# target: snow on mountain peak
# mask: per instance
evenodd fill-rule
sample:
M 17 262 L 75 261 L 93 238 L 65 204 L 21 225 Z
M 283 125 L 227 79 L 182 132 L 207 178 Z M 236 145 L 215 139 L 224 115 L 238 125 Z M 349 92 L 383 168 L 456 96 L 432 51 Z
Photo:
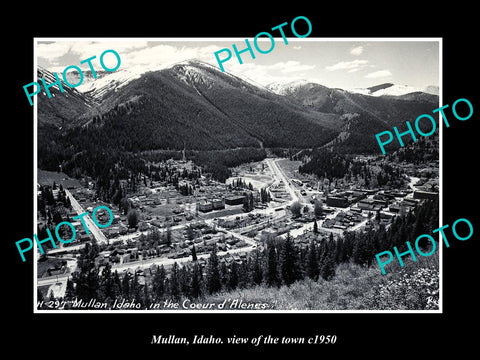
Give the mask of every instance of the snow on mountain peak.
M 302 86 L 309 84 L 310 82 L 304 79 L 298 79 L 300 80 L 296 80 L 285 82 L 279 82 L 271 83 L 267 85 L 267 89 L 274 93 L 278 94 L 279 95 L 285 95 L 290 93 L 294 90 Z
M 121 69 L 114 72 L 103 74 L 105 75 L 101 77 L 97 77 L 97 79 L 92 79 L 85 81 L 80 85 L 76 89 L 81 92 L 86 93 L 90 93 L 91 97 L 99 99 L 106 93 L 110 91 L 116 91 L 120 88 L 124 86 L 133 80 L 139 78 L 143 72 L 139 72 L 131 69 Z
M 438 95 L 438 86 L 427 86 L 423 88 L 416 87 L 408 85 L 399 85 L 388 83 L 374 86 L 367 88 L 359 88 L 347 89 L 348 92 L 360 94 L 374 96 L 400 96 L 416 92 L 422 92 L 435 95 Z

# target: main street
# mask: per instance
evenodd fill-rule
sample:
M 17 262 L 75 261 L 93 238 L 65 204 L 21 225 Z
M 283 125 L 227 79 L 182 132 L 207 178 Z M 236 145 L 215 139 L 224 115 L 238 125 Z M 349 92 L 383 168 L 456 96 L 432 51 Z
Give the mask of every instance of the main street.
M 299 198 L 295 190 L 292 186 L 290 180 L 287 180 L 287 179 L 285 175 L 276 162 L 276 159 L 268 158 L 266 158 L 265 161 L 272 171 L 272 173 L 276 179 L 274 179 L 280 181 L 278 182 L 283 182 L 283 186 L 284 185 L 286 190 L 289 194 L 291 198 L 290 204 L 291 204 L 299 200 Z
M 98 244 L 105 243 L 107 243 L 107 239 L 100 229 L 97 226 L 90 217 L 91 215 L 90 213 L 88 216 L 84 216 L 83 218 L 87 226 L 88 230 L 92 233 L 96 240 Z M 85 211 L 82 207 L 69 191 L 65 189 L 66 194 L 69 198 L 73 209 L 76 211 L 78 215 L 79 215 L 86 212 Z

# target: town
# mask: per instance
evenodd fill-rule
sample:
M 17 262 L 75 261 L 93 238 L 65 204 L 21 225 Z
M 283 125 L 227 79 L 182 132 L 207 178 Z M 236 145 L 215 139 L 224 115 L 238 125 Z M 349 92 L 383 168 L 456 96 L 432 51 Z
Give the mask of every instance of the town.
M 67 287 L 67 281 L 78 269 L 78 257 L 81 249 L 93 242 L 100 248 L 94 264 L 101 271 L 107 264 L 120 274 L 135 274 L 141 284 L 148 283 L 160 265 L 168 272 L 175 264 L 180 266 L 195 262 L 204 267 L 213 248 L 218 250 L 219 261 L 229 265 L 233 263 L 242 264 L 253 250 L 262 250 L 269 239 L 290 236 L 298 247 L 305 248 L 313 241 L 329 237 L 333 240 L 347 232 L 361 232 L 374 229 L 383 224 L 387 229 L 397 215 L 403 215 L 415 208 L 426 199 L 435 199 L 438 195 L 438 161 L 434 161 L 427 167 L 405 162 L 394 166 L 402 172 L 403 187 L 398 189 L 387 186 L 364 186 L 356 179 L 339 181 L 326 178 L 320 179 L 315 175 L 299 171 L 300 160 L 271 156 L 263 160 L 244 164 L 234 168 L 232 176 L 223 184 L 206 175 L 188 176 L 198 170 L 191 160 L 168 160 L 156 165 L 170 174 L 179 175 L 174 183 L 145 176 L 134 192 L 122 198 L 117 205 L 98 200 L 93 179 L 76 180 L 60 172 L 38 171 L 38 235 L 40 240 L 47 224 L 71 219 L 82 213 L 103 205 L 109 207 L 114 215 L 112 224 L 107 228 L 100 229 L 93 223 L 88 223 L 89 235 L 78 221 L 71 221 L 77 230 L 77 236 L 71 243 L 60 243 L 56 249 L 48 249 L 44 255 L 37 253 L 37 288 L 43 299 L 64 297 Z M 372 168 L 393 163 L 379 156 L 358 156 L 355 160 Z M 67 227 L 61 236 L 67 239 L 71 238 Z M 109 220 L 101 218 L 106 214 L 99 214 L 99 222 Z

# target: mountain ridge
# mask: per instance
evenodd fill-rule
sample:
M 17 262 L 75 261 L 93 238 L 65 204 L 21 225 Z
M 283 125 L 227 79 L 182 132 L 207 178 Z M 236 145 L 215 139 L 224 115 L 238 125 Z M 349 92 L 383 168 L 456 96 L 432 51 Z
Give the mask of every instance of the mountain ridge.
M 268 89 L 259 87 L 235 75 L 221 72 L 211 65 L 197 60 L 189 60 L 176 63 L 169 67 L 129 77 L 125 74 L 107 75 L 92 82 L 105 85 L 96 87 L 96 97 L 89 91 L 82 93 L 75 89 L 75 96 L 42 100 L 42 111 L 39 110 L 39 126 L 53 122 L 44 120 L 57 117 L 57 126 L 66 126 L 73 129 L 83 126 L 85 134 L 78 132 L 77 136 L 88 134 L 103 146 L 108 145 L 123 151 L 141 151 L 155 149 L 187 149 L 206 150 L 245 147 L 287 147 L 310 148 L 333 144 L 340 148 L 347 142 L 347 149 L 363 151 L 373 148 L 374 134 L 405 122 L 408 117 L 431 110 L 438 100 L 436 96 L 386 96 L 376 97 L 353 93 L 340 89 L 334 89 L 303 80 L 297 81 L 282 96 Z M 75 111 L 65 114 L 56 104 L 68 109 L 71 101 Z M 122 140 L 119 145 L 109 138 Z M 360 142 L 355 145 L 353 139 Z

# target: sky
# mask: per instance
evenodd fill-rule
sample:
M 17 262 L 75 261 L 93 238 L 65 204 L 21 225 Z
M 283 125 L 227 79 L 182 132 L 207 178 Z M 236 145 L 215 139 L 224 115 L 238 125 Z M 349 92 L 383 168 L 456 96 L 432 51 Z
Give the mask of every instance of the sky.
M 85 39 L 77 38 L 47 39 L 37 38 L 37 64 L 50 71 L 61 73 L 66 66 L 75 65 L 88 70 L 88 63 L 80 64 L 81 61 L 96 55 L 92 63 L 95 69 L 101 69 L 99 57 L 105 50 L 113 49 L 121 56 L 121 65 L 119 69 L 127 69 L 136 73 L 168 67 L 177 62 L 192 59 L 196 59 L 209 63 L 221 70 L 213 53 L 227 47 L 232 53 L 231 59 L 223 63 L 225 71 L 265 86 L 273 82 L 280 82 L 284 83 L 297 80 L 305 80 L 329 87 L 347 89 L 364 88 L 388 82 L 396 84 L 423 88 L 430 85 L 439 86 L 441 69 L 439 62 L 441 58 L 439 39 L 383 39 L 339 38 L 335 39 L 313 38 L 287 38 L 288 44 L 280 37 L 275 39 L 273 50 L 265 55 L 255 49 L 252 39 L 248 38 L 255 54 L 254 60 L 248 51 L 240 55 L 244 64 L 240 64 L 231 47 L 234 43 L 240 51 L 246 48 L 245 38 L 204 38 L 200 40 L 194 39 L 172 38 L 155 39 L 151 38 L 140 39 L 128 38 Z M 272 45 L 268 37 L 259 37 L 258 46 L 264 51 L 269 49 Z M 105 66 L 114 67 L 117 62 L 113 54 L 107 53 L 104 58 Z M 218 55 L 222 59 L 228 55 L 225 51 Z

